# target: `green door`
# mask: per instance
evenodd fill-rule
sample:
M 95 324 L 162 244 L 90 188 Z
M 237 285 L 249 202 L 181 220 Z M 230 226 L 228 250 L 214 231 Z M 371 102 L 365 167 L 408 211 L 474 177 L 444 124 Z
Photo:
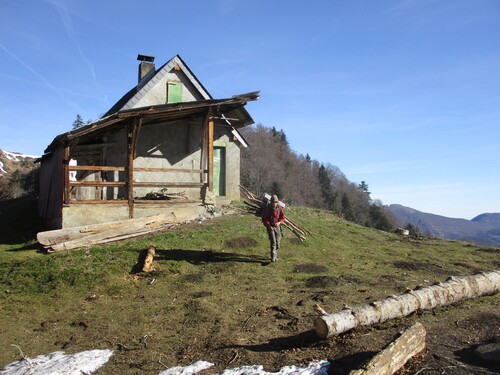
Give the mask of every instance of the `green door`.
M 225 191 L 225 147 L 214 147 L 214 167 L 213 184 L 214 194 L 217 196 L 225 196 L 226 192 Z

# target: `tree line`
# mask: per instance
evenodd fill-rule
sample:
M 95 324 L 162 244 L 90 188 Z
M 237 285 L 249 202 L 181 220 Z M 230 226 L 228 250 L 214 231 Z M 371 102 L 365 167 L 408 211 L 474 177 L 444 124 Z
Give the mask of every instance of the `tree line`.
M 347 220 L 366 226 L 388 231 L 394 227 L 394 220 L 392 214 L 386 210 L 380 201 L 371 199 L 368 184 L 364 181 L 358 184 L 349 181 L 339 168 L 329 163 L 323 163 L 312 159 L 308 154 L 304 155 L 296 153 L 291 149 L 284 131 L 259 124 L 241 129 L 242 134 L 251 146 L 242 150 L 241 157 L 241 184 L 256 194 L 263 195 L 264 193 L 275 194 L 286 203 L 290 205 L 305 206 L 323 209 L 331 211 Z

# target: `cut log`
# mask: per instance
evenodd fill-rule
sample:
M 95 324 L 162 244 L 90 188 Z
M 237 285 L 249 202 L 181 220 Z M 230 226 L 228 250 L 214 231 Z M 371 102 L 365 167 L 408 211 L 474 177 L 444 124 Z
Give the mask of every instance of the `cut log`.
M 379 353 L 360 369 L 356 370 L 350 372 L 350 375 L 388 375 L 393 374 L 397 371 L 411 358 L 422 351 L 425 347 L 425 343 L 426 331 L 422 324 L 417 322 L 416 324 L 404 331 L 400 337 L 388 345 L 384 350 Z
M 362 306 L 343 310 L 337 313 L 318 316 L 314 322 L 316 332 L 319 337 L 324 338 L 340 334 L 361 325 L 369 325 L 386 321 L 398 317 L 406 316 L 418 310 L 427 310 L 455 303 L 485 295 L 491 295 L 497 293 L 500 289 L 500 270 L 490 272 L 482 272 L 472 276 L 460 277 L 450 277 L 446 282 L 423 288 L 409 291 L 403 295 L 394 296 Z
M 150 245 L 147 250 L 146 256 L 144 260 L 144 263 L 142 267 L 142 271 L 148 273 L 152 271 L 153 271 L 154 267 L 153 266 L 153 262 L 156 248 L 154 245 Z

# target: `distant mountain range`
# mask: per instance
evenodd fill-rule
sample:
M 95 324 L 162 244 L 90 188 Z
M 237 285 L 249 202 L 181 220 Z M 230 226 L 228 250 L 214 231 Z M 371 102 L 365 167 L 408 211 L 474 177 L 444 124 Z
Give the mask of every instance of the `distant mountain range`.
M 426 235 L 439 238 L 455 240 L 461 240 L 475 243 L 481 245 L 500 247 L 500 213 L 484 213 L 477 216 L 471 220 L 451 218 L 423 212 L 397 204 L 388 205 L 389 209 L 400 223 L 401 227 L 405 227 L 408 223 L 417 228 L 420 233 Z
M 12 173 L 17 170 L 19 170 L 22 172 L 26 172 L 30 170 L 35 166 L 34 161 L 40 157 L 16 152 L 11 152 L 4 150 L 0 149 L 0 176 L 4 175 L 8 175 Z

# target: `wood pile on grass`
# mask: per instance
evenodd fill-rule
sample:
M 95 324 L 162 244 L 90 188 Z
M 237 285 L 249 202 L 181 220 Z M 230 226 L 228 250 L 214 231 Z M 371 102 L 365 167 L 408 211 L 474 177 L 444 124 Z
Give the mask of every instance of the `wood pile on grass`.
M 245 207 L 243 210 L 244 212 L 254 214 L 255 216 L 262 217 L 263 210 L 269 202 L 264 198 L 260 198 L 250 191 L 244 187 L 240 185 L 240 189 L 241 193 L 245 196 L 246 200 L 244 200 Z M 285 214 L 285 221 L 283 225 L 291 231 L 301 242 L 306 240 L 306 235 L 312 235 L 307 229 L 300 226 L 294 222 Z
M 99 245 L 129 239 L 162 231 L 171 228 L 182 220 L 170 216 L 160 215 L 119 221 L 100 224 L 96 224 L 72 228 L 40 232 L 37 235 L 37 240 L 48 253 L 79 248 L 92 245 Z

